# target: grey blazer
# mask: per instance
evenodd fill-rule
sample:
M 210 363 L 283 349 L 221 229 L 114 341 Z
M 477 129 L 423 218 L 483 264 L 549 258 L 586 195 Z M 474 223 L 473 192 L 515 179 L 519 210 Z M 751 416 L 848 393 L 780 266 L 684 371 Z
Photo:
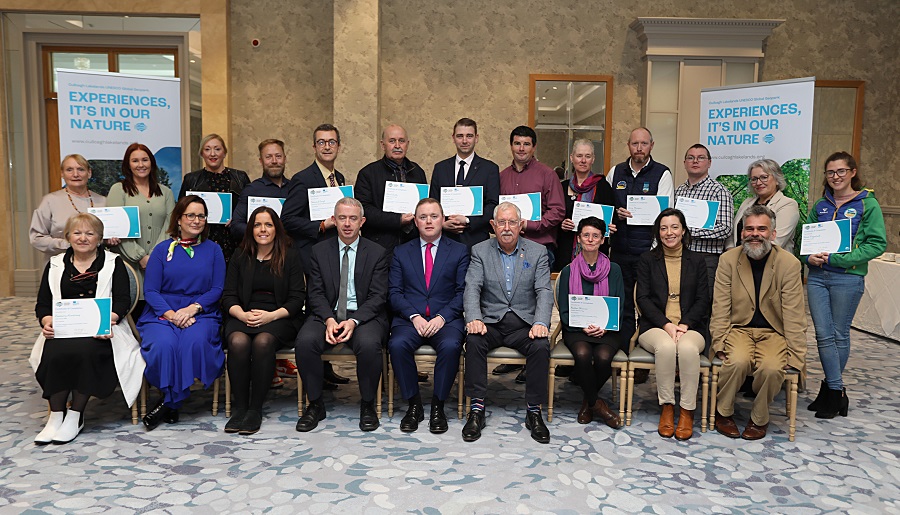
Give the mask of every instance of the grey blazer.
M 493 238 L 479 243 L 472 247 L 470 264 L 466 275 L 466 284 L 464 296 L 465 319 L 467 323 L 474 320 L 481 320 L 486 323 L 495 323 L 501 320 L 507 311 L 511 310 L 530 326 L 540 322 L 550 328 L 551 313 L 553 305 L 553 295 L 550 284 L 550 272 L 546 246 L 519 236 L 519 251 L 516 262 L 511 296 L 507 296 L 505 281 L 497 240 Z

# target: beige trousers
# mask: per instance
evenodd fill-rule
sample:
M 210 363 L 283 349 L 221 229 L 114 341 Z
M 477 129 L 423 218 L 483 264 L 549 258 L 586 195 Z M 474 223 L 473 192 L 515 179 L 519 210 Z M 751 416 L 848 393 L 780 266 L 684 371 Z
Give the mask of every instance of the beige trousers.
M 724 416 L 732 416 L 734 412 L 734 398 L 746 377 L 752 373 L 753 379 L 752 389 L 757 394 L 752 404 L 751 419 L 757 426 L 769 423 L 769 406 L 783 385 L 785 374 L 783 369 L 787 364 L 787 343 L 783 336 L 771 329 L 747 328 L 733 328 L 726 337 L 724 344 L 725 359 L 719 375 L 717 398 L 717 411 Z
M 660 328 L 651 328 L 639 336 L 638 341 L 642 348 L 655 355 L 655 364 L 659 404 L 675 404 L 675 387 L 676 367 L 680 373 L 681 396 L 680 405 L 684 409 L 693 411 L 696 407 L 697 393 L 699 383 L 700 355 L 705 346 L 705 341 L 702 335 L 696 331 L 690 330 L 682 336 L 676 344 L 666 331 Z

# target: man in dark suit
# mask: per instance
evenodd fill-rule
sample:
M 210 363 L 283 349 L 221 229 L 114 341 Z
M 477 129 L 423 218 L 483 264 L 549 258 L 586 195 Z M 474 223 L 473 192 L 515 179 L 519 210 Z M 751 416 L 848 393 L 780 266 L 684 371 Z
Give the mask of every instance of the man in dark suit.
M 291 186 L 287 194 L 281 217 L 286 230 L 294 241 L 293 247 L 299 251 L 305 270 L 309 270 L 310 253 L 313 245 L 326 239 L 336 237 L 337 233 L 332 219 L 320 220 L 311 220 L 307 190 L 313 188 L 345 186 L 345 178 L 335 167 L 335 162 L 340 150 L 340 134 L 338 129 L 330 124 L 321 124 L 314 131 L 312 144 L 315 154 L 315 160 L 310 166 L 294 175 L 291 180 Z
M 403 396 L 409 403 L 408 411 L 401 421 L 400 429 L 404 432 L 413 432 L 424 419 L 424 410 L 419 390 L 414 353 L 423 344 L 431 345 L 437 353 L 434 375 L 434 386 L 429 423 L 430 432 L 437 434 L 447 432 L 448 425 L 444 410 L 444 402 L 449 395 L 458 368 L 464 335 L 463 300 L 466 273 L 469 261 L 468 250 L 465 246 L 442 236 L 443 210 L 435 199 L 425 198 L 418 203 L 415 213 L 415 221 L 419 234 L 419 238 L 400 245 L 394 249 L 389 282 L 389 299 L 394 315 L 388 346 L 393 367 Z
M 456 155 L 435 164 L 431 180 L 430 197 L 441 202 L 441 187 L 463 186 L 468 187 L 479 186 L 483 187 L 483 214 L 479 216 L 467 216 L 448 212 L 442 229 L 449 238 L 464 243 L 469 249 L 475 244 L 490 238 L 490 221 L 493 210 L 499 202 L 500 187 L 499 168 L 497 164 L 481 157 L 475 153 L 475 147 L 478 141 L 477 126 L 476 122 L 469 118 L 462 118 L 454 125 L 452 138 L 457 151 Z
M 382 131 L 381 146 L 384 152 L 383 158 L 368 165 L 361 169 L 358 175 L 354 195 L 362 204 L 368 216 L 364 233 L 366 238 L 380 244 L 390 253 L 397 244 L 412 240 L 417 236 L 412 213 L 394 213 L 383 210 L 386 184 L 388 181 L 427 184 L 424 170 L 417 164 L 406 157 L 410 142 L 406 131 L 400 125 L 390 125 Z
M 286 160 L 286 154 L 283 141 L 275 139 L 267 139 L 259 143 L 259 160 L 263 170 L 262 176 L 252 182 L 242 190 L 232 214 L 230 229 L 233 238 L 238 244 L 243 239 L 247 225 L 248 216 L 251 212 L 248 208 L 248 197 L 264 197 L 285 198 L 291 182 L 284 175 Z
M 295 174 L 290 181 L 281 215 L 282 223 L 293 241 L 293 247 L 298 252 L 309 282 L 310 259 L 312 246 L 327 239 L 338 237 L 334 221 L 330 218 L 323 220 L 311 220 L 307 190 L 313 188 L 345 186 L 345 177 L 334 166 L 340 150 L 340 131 L 332 124 L 321 124 L 314 129 L 312 146 L 315 154 L 315 160 L 309 167 Z M 331 390 L 336 389 L 338 384 L 347 384 L 349 379 L 336 374 L 330 362 L 325 362 L 324 367 L 325 388 Z
M 361 397 L 360 419 L 359 428 L 364 431 L 371 431 L 380 426 L 375 408 L 375 397 L 382 369 L 382 345 L 388 333 L 388 322 L 386 310 L 388 275 L 388 263 L 385 249 L 358 235 L 365 220 L 363 207 L 356 199 L 345 197 L 336 202 L 334 220 L 338 230 L 338 238 L 320 242 L 313 247 L 309 277 L 308 318 L 298 334 L 295 345 L 295 355 L 310 402 L 296 426 L 297 431 L 305 432 L 314 429 L 327 413 L 322 399 L 323 371 L 321 356 L 327 346 L 347 344 L 357 357 L 357 374 Z
M 550 285 L 550 270 L 548 254 L 545 246 L 519 236 L 524 224 L 519 207 L 504 201 L 496 207 L 491 223 L 498 238 L 479 243 L 472 248 L 470 265 L 467 271 L 464 304 L 467 334 L 465 381 L 466 394 L 472 398 L 472 407 L 462 431 L 463 439 L 470 442 L 479 439 L 485 424 L 484 406 L 487 389 L 487 371 L 486 356 L 489 350 L 503 346 L 515 349 L 526 356 L 526 398 L 527 404 L 526 428 L 530 430 L 532 438 L 541 443 L 549 443 L 550 435 L 541 415 L 541 404 L 546 401 L 548 392 L 549 326 L 554 301 Z

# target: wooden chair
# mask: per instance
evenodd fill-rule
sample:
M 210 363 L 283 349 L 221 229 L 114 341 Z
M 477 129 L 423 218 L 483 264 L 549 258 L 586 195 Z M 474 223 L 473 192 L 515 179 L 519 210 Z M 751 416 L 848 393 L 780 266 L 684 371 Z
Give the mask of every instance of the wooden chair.
M 801 372 L 789 368 L 785 373 L 784 387 L 786 394 L 786 415 L 789 420 L 789 428 L 788 435 L 791 442 L 795 441 L 798 388 L 800 380 Z M 718 386 L 718 379 L 720 368 L 724 365 L 722 361 L 714 357 L 711 363 L 711 398 L 709 414 L 709 429 L 713 430 L 715 421 L 716 405 L 716 397 Z
M 561 320 L 555 328 L 550 338 L 551 349 L 548 385 L 548 422 L 552 421 L 553 417 L 556 378 L 555 369 L 557 365 L 575 366 L 574 357 L 564 343 L 560 346 L 562 325 Z M 629 361 L 628 355 L 619 350 L 614 357 L 612 364 L 613 374 L 611 381 L 612 394 L 615 398 L 618 388 L 619 408 L 620 419 L 625 419 L 626 373 Z M 558 281 L 554 280 L 554 302 L 558 308 Z
M 338 344 L 338 345 L 328 347 L 321 356 L 323 361 L 329 361 L 341 363 L 356 363 L 356 357 L 352 349 L 345 344 Z M 384 378 L 388 376 L 388 368 L 387 351 L 383 347 L 382 356 L 382 376 L 379 380 L 377 391 L 376 404 L 376 409 L 380 419 L 382 411 L 382 395 Z M 301 417 L 305 408 L 303 390 L 303 384 L 298 371 L 298 413 Z
M 433 366 L 436 361 L 437 354 L 433 347 L 425 344 L 418 348 L 414 354 L 415 361 L 418 363 L 425 363 Z M 458 390 L 458 418 L 462 420 L 463 414 L 463 400 L 464 368 L 464 359 L 460 358 L 457 376 Z M 395 381 L 393 368 L 389 366 L 388 377 L 388 416 L 393 418 L 394 406 L 394 393 Z

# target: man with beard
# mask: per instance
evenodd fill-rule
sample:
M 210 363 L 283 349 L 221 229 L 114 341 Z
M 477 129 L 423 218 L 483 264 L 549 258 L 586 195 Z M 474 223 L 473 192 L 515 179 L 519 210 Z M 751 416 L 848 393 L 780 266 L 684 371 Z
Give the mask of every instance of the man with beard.
M 743 214 L 742 245 L 725 252 L 720 259 L 716 277 L 710 326 L 712 345 L 717 357 L 724 362 L 720 374 L 715 421 L 716 430 L 728 437 L 756 440 L 766 436 L 769 419 L 769 406 L 782 386 L 787 368 L 802 370 L 806 352 L 806 320 L 800 263 L 792 254 L 772 244 L 775 238 L 775 213 L 765 206 L 754 205 Z M 756 394 L 746 428 L 740 433 L 733 419 L 735 395 L 747 376 L 753 374 L 753 390 Z
M 251 182 L 242 192 L 233 211 L 230 227 L 232 238 L 239 243 L 243 239 L 247 224 L 248 214 L 248 197 L 266 197 L 285 198 L 289 190 L 290 180 L 284 177 L 286 158 L 283 141 L 275 139 L 267 139 L 259 143 L 259 161 L 263 168 L 263 173 L 261 177 Z

